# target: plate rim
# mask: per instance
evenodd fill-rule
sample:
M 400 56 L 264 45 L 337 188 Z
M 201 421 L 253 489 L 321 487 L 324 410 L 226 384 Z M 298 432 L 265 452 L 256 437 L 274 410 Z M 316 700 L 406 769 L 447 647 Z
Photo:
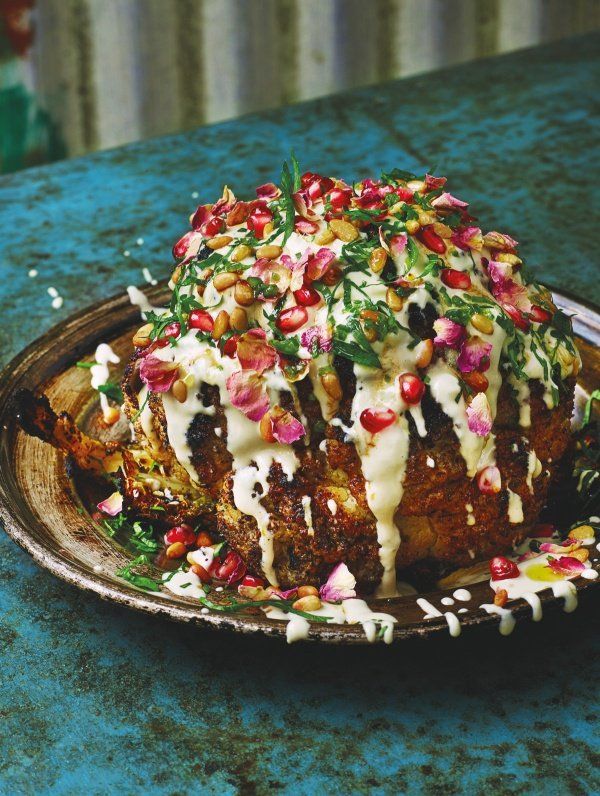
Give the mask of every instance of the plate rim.
M 64 557 L 39 540 L 28 527 L 22 513 L 5 491 L 5 481 L 0 479 L 0 519 L 8 536 L 30 555 L 37 564 L 62 580 L 104 600 L 153 615 L 206 628 L 285 639 L 287 623 L 258 621 L 248 614 L 201 613 L 197 605 L 191 602 L 171 600 L 163 591 L 160 597 L 134 588 L 125 582 L 121 584 L 99 573 L 92 572 L 76 560 Z M 125 326 L 130 316 L 132 324 L 138 316 L 139 309 L 130 303 L 127 294 L 120 293 L 86 306 L 54 325 L 10 359 L 0 374 L 0 419 L 4 419 L 15 391 L 21 384 L 13 381 L 15 375 L 27 376 L 29 359 L 55 341 L 58 332 L 62 335 L 78 327 L 83 320 L 90 324 L 100 312 L 116 320 L 101 332 L 105 338 Z M 600 308 L 558 288 L 550 288 L 563 309 L 584 313 L 574 319 L 575 333 L 597 346 L 600 342 Z M 311 624 L 311 631 L 306 642 L 325 642 L 361 646 L 370 645 L 360 625 L 340 625 L 332 623 Z M 444 630 L 449 637 L 447 619 L 442 616 L 394 627 L 393 641 L 438 637 Z M 461 628 L 498 625 L 498 616 L 484 612 L 477 605 L 477 609 L 461 617 Z M 510 608 L 517 622 L 531 617 L 531 607 L 521 599 Z M 166 291 L 166 280 L 151 288 L 144 286 L 140 288 L 150 300 L 158 300 Z M 63 366 L 78 357 L 77 348 L 62 352 L 53 369 L 57 375 Z M 555 609 L 563 603 L 545 588 L 539 595 L 544 608 Z M 586 594 L 600 585 L 600 579 L 593 580 L 577 579 L 577 594 Z M 6 442 L 6 427 L 0 429 L 2 450 Z M 421 593 L 423 597 L 439 594 L 442 590 Z M 89 350 L 88 341 L 83 349 Z

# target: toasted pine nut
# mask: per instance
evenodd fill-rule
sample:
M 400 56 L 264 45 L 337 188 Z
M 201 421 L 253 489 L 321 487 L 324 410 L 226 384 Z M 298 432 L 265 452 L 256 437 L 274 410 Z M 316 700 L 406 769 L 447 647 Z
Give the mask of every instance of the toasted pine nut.
M 253 304 L 255 299 L 253 290 L 249 283 L 245 280 L 241 280 L 236 283 L 234 291 L 234 297 L 237 303 L 243 306 L 249 306 Z
M 323 606 L 318 596 L 314 595 L 309 595 L 296 600 L 292 605 L 293 609 L 309 612 L 318 610 Z
M 113 425 L 119 420 L 121 413 L 119 408 L 111 406 L 109 406 L 103 413 L 102 419 L 107 426 Z
M 231 255 L 229 259 L 233 262 L 239 262 L 248 257 L 252 254 L 252 248 L 245 244 L 239 244 L 235 249 Z
M 508 594 L 507 590 L 503 589 L 499 589 L 495 594 L 493 602 L 494 602 L 494 605 L 501 607 L 505 605 L 508 599 Z
M 507 263 L 513 265 L 518 265 L 522 263 L 522 261 L 517 255 L 510 253 L 502 252 L 497 254 L 494 259 L 498 261 Z
M 182 268 L 179 264 L 173 271 L 171 275 L 170 280 L 173 284 L 177 284 L 179 281 L 181 277 L 182 272 Z
M 418 212 L 418 219 L 421 226 L 426 226 L 434 223 L 437 217 L 431 213 L 420 210 Z
M 200 299 L 204 296 L 205 289 L 205 286 L 201 284 L 197 284 L 195 288 L 196 293 Z
M 385 266 L 387 259 L 387 254 L 386 250 L 382 247 L 378 247 L 374 249 L 369 257 L 369 265 L 372 271 L 377 274 L 381 272 Z
M 230 317 L 228 312 L 222 309 L 217 315 L 215 319 L 212 334 L 212 340 L 219 340 L 226 331 L 228 331 L 230 324 Z
M 315 237 L 315 242 L 319 245 L 326 245 L 330 243 L 335 240 L 335 236 L 331 230 L 332 229 L 326 228 L 318 233 Z
M 297 594 L 298 598 L 302 598 L 310 596 L 319 596 L 319 592 L 317 588 L 313 586 L 309 585 L 302 585 L 297 590 Z
M 246 311 L 241 307 L 237 307 L 232 310 L 230 318 L 230 322 L 231 328 L 237 331 L 245 331 L 248 327 L 248 317 Z
M 271 443 L 275 443 L 275 438 L 273 434 L 272 428 L 271 415 L 269 411 L 267 411 L 260 420 L 259 425 L 259 429 L 260 435 L 264 441 Z
M 233 238 L 227 235 L 219 235 L 221 236 L 216 236 L 210 239 L 206 242 L 206 246 L 212 250 L 216 250 L 224 247 L 232 242 Z
M 359 234 L 356 228 L 350 222 L 339 219 L 332 219 L 329 223 L 329 227 L 336 237 L 344 242 L 350 242 L 355 241 Z
M 570 530 L 568 534 L 569 538 L 574 540 L 581 541 L 595 538 L 595 533 L 593 527 L 589 525 L 582 525 L 577 527 Z
M 452 229 L 445 224 L 438 222 L 434 222 L 432 226 L 434 231 L 441 237 L 444 239 L 450 239 L 452 235 Z
M 132 339 L 133 346 L 139 348 L 144 348 L 148 346 L 151 342 L 150 338 L 150 334 L 153 328 L 153 324 L 149 323 L 145 324 L 137 330 Z
M 372 343 L 378 339 L 378 335 L 377 330 L 372 327 L 363 327 L 363 332 L 367 340 Z
M 420 222 L 414 219 L 409 219 L 411 220 L 407 220 L 405 224 L 406 230 L 409 234 L 415 234 L 419 230 L 420 226 Z
M 272 222 L 269 222 L 264 226 L 263 231 L 263 237 L 265 238 L 269 236 L 273 231 L 274 230 L 274 226 Z
M 379 320 L 379 313 L 375 311 L 371 310 L 363 310 L 359 313 L 361 318 L 366 320 L 370 320 L 375 322 Z
M 386 302 L 391 309 L 395 312 L 400 311 L 404 305 L 405 302 L 404 298 L 400 297 L 394 289 L 390 285 L 386 292 Z
M 332 372 L 326 372 L 319 377 L 323 388 L 329 397 L 336 401 L 341 400 L 343 394 L 340 381 L 338 375 Z
M 433 354 L 434 347 L 432 339 L 425 339 L 419 346 L 419 353 L 416 359 L 415 363 L 418 368 L 425 368 L 430 364 Z
M 424 181 L 416 180 L 411 181 L 407 182 L 407 188 L 414 192 L 419 192 L 424 191 L 426 187 L 426 183 Z
M 175 559 L 183 557 L 187 551 L 186 545 L 181 542 L 176 542 L 168 546 L 166 550 L 166 554 L 167 558 L 171 559 Z
M 488 318 L 484 315 L 480 313 L 476 313 L 471 317 L 470 321 L 474 328 L 484 334 L 488 335 L 493 333 L 494 329 L 494 325 L 493 321 Z
M 257 248 L 256 253 L 257 258 L 265 258 L 271 260 L 275 259 L 280 256 L 283 250 L 281 246 L 271 244 L 267 244 Z
M 223 272 L 216 275 L 213 279 L 213 285 L 217 291 L 221 292 L 236 284 L 239 279 L 239 274 L 232 272 Z
M 188 392 L 187 387 L 184 381 L 178 378 L 173 384 L 171 388 L 171 392 L 178 402 L 183 403 L 186 401 Z
M 589 550 L 585 548 L 581 548 L 573 551 L 567 554 L 572 557 L 573 557 L 582 562 L 588 561 L 589 557 Z

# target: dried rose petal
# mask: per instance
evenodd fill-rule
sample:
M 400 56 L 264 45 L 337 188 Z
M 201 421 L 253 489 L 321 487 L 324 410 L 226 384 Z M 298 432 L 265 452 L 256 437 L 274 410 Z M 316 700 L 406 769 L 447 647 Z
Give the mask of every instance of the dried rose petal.
M 570 544 L 562 545 L 548 542 L 540 543 L 540 551 L 542 552 L 554 554 L 566 554 L 574 551 L 578 549 L 582 546 L 582 542 L 575 542 Z
M 232 374 L 227 380 L 226 385 L 232 404 L 241 411 L 251 420 L 258 422 L 269 409 L 269 399 L 265 387 L 264 380 L 257 374 L 251 371 L 240 370 Z
M 305 429 L 302 423 L 295 418 L 291 413 L 278 406 L 274 406 L 270 412 L 271 430 L 274 438 L 279 442 L 283 444 L 290 444 L 301 438 L 305 433 Z
M 437 209 L 463 209 L 468 207 L 468 203 L 458 199 L 451 194 L 446 192 L 445 192 L 431 201 L 431 206 Z
M 279 197 L 281 194 L 281 190 L 276 184 L 272 183 L 267 183 L 256 188 L 256 194 L 259 199 L 273 199 Z
M 318 352 L 330 352 L 332 349 L 332 334 L 330 328 L 326 326 L 312 326 L 305 330 L 301 336 L 301 345 L 305 348 L 312 352 L 314 344 L 318 347 Z
M 337 602 L 356 597 L 356 579 L 350 571 L 345 563 L 339 563 L 332 571 L 325 584 L 321 586 L 319 591 L 321 599 L 331 602 Z
M 447 178 L 443 177 L 437 177 L 427 174 L 426 173 L 425 179 L 425 183 L 426 187 L 429 191 L 436 190 L 443 187 L 447 183 Z
M 97 505 L 98 510 L 108 515 L 113 517 L 119 514 L 123 508 L 123 497 L 117 490 L 108 497 Z
M 457 361 L 458 369 L 463 373 L 469 373 L 475 371 L 483 372 L 489 369 L 490 365 L 490 354 L 492 350 L 492 344 L 485 342 L 479 336 L 474 336 L 462 343 Z
M 440 346 L 444 346 L 455 349 L 460 347 L 466 336 L 466 330 L 464 326 L 445 317 L 440 317 L 434 322 L 433 326 L 436 336 L 434 339 L 434 344 Z
M 143 358 L 140 365 L 140 378 L 148 387 L 153 392 L 167 392 L 178 377 L 178 363 L 165 361 L 153 355 L 150 355 Z
M 491 231 L 484 236 L 484 245 L 491 249 L 503 251 L 507 251 L 516 249 L 518 245 L 518 242 L 510 236 L 495 231 Z
M 296 216 L 294 222 L 294 230 L 298 233 L 307 235 L 311 234 L 315 234 L 318 232 L 319 226 L 316 222 L 305 219 L 300 216 Z
M 463 250 L 474 249 L 472 250 L 480 251 L 483 245 L 483 236 L 480 228 L 472 226 L 455 230 L 451 237 L 451 241 L 459 248 Z
M 586 568 L 584 564 L 576 558 L 571 556 L 561 556 L 557 559 L 553 558 L 548 558 L 548 566 L 556 573 L 568 576 L 577 574 Z
M 490 433 L 493 424 L 490 406 L 484 393 L 482 392 L 475 395 L 471 402 L 466 409 L 469 430 L 478 436 L 485 437 Z
M 512 279 L 512 267 L 508 264 L 491 260 L 488 263 L 487 268 L 490 279 L 492 283 L 491 287 L 491 291 L 495 298 L 504 308 L 511 307 L 518 311 L 527 313 L 531 311 L 532 305 L 526 288 Z
M 306 278 L 311 282 L 321 279 L 336 258 L 335 252 L 325 247 L 321 247 L 315 254 L 309 254 L 306 265 Z
M 278 359 L 277 352 L 266 340 L 267 336 L 265 330 L 258 328 L 254 328 L 240 335 L 237 345 L 237 356 L 243 370 L 251 370 L 260 375 L 266 370 L 273 368 Z
M 477 479 L 478 489 L 484 494 L 496 494 L 500 492 L 502 483 L 500 470 L 494 465 L 490 465 L 481 470 L 478 474 Z

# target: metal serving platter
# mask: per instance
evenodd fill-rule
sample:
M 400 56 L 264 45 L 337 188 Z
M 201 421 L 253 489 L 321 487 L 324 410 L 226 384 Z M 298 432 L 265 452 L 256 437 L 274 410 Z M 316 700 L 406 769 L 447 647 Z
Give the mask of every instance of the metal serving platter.
M 151 593 L 139 590 L 113 574 L 130 560 L 130 554 L 96 527 L 68 475 L 63 455 L 48 445 L 23 433 L 16 424 L 10 398 L 22 387 L 44 391 L 55 409 L 66 411 L 92 427 L 97 395 L 89 386 L 89 372 L 76 367 L 75 362 L 93 353 L 99 342 L 109 342 L 124 361 L 130 353 L 132 331 L 139 326 L 139 313 L 124 294 L 87 308 L 51 329 L 14 358 L 0 375 L 0 517 L 8 534 L 41 566 L 80 589 L 97 594 L 100 598 L 173 620 L 198 624 L 198 628 L 211 628 L 286 638 L 286 622 L 270 620 L 263 614 L 239 614 L 203 613 L 197 601 L 165 592 Z M 448 624 L 442 613 L 448 610 L 440 600 L 452 594 L 453 589 L 435 591 L 388 600 L 370 600 L 373 609 L 395 615 L 394 640 L 448 634 Z M 574 326 L 584 365 L 579 378 L 576 403 L 580 410 L 588 393 L 600 384 L 600 312 L 555 291 L 556 304 L 574 317 Z M 474 627 L 498 625 L 498 616 L 488 614 L 477 606 L 493 601 L 487 580 L 467 586 L 473 599 L 460 605 L 470 610 L 459 615 L 462 632 L 471 632 Z M 311 624 L 309 641 L 325 643 L 368 644 L 362 625 Z M 531 607 L 521 599 L 509 604 L 517 622 L 531 622 Z M 563 609 L 563 601 L 547 589 L 539 594 L 544 612 Z M 578 579 L 574 581 L 580 596 L 598 595 L 599 580 Z M 443 615 L 427 619 L 415 599 L 421 595 Z M 169 296 L 164 284 L 146 291 L 152 303 L 159 304 Z

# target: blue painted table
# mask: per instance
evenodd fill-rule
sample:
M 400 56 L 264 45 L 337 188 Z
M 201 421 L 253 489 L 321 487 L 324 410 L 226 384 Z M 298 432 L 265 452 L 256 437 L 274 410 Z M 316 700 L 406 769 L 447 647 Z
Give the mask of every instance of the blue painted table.
M 82 594 L 36 568 L 4 534 L 0 538 L 0 793 L 74 794 L 288 793 L 585 794 L 600 790 L 593 768 L 598 763 L 597 706 L 592 687 L 598 683 L 597 604 L 517 630 L 508 640 L 493 631 L 452 640 L 353 650 L 278 645 L 272 642 L 211 634 L 137 615 Z M 304 167 L 354 178 L 396 166 L 451 175 L 451 189 L 472 201 L 488 228 L 500 228 L 516 236 L 541 277 L 594 301 L 600 299 L 595 261 L 597 245 L 590 207 L 597 194 L 598 154 L 591 110 L 597 70 L 598 38 L 589 37 L 435 74 L 350 93 L 22 173 L 0 180 L 1 355 L 3 362 L 41 332 L 84 304 L 124 289 L 148 265 L 156 276 L 166 275 L 169 247 L 186 227 L 185 218 L 197 201 L 213 200 L 225 178 L 240 196 L 261 182 L 277 177 L 277 166 L 293 147 Z M 56 287 L 64 298 L 62 310 L 52 310 L 47 288 Z

